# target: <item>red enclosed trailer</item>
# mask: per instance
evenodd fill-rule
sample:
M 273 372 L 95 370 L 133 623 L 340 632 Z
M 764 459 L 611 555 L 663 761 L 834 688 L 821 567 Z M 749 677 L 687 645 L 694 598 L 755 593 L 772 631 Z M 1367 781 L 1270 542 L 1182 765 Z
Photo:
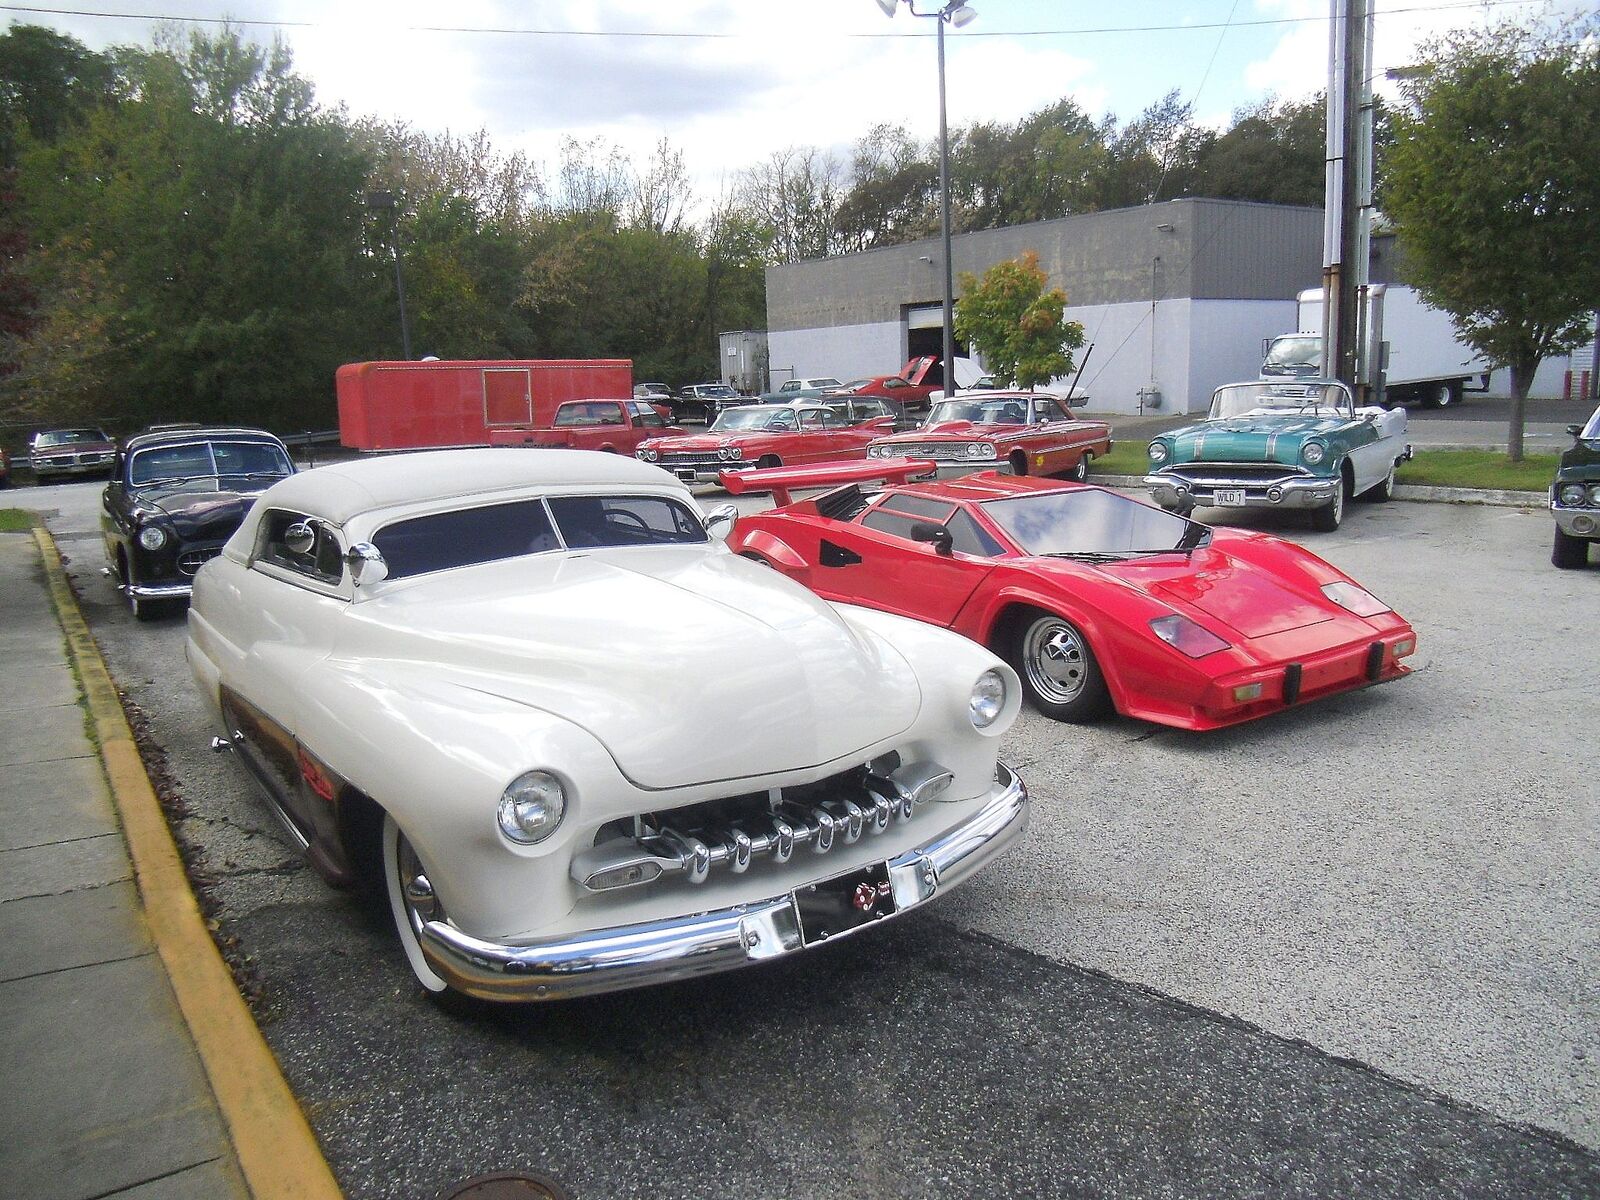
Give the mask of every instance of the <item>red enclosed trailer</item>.
M 586 360 L 459 360 L 363 362 L 343 365 L 335 373 L 341 440 L 350 449 L 375 450 L 488 445 L 493 431 L 549 428 L 558 404 L 571 399 L 624 399 L 632 397 L 632 362 L 623 358 Z

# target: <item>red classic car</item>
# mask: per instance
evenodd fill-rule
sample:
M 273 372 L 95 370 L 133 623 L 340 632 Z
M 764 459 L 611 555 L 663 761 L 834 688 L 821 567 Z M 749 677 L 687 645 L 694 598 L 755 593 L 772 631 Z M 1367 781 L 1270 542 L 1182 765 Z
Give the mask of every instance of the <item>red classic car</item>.
M 721 472 L 754 466 L 774 467 L 863 458 L 869 443 L 893 429 L 893 417 L 874 417 L 858 424 L 849 424 L 847 415 L 819 402 L 788 405 L 746 405 L 722 411 L 706 433 L 649 439 L 638 447 L 635 457 L 659 466 L 687 482 L 717 482 Z
M 748 472 L 725 479 L 730 492 L 775 492 L 782 503 L 795 487 L 844 484 L 815 497 L 740 518 L 728 540 L 733 550 L 772 566 L 831 600 L 869 606 L 951 629 L 995 650 L 1015 665 L 1035 706 L 1052 718 L 1082 723 L 1109 712 L 1192 730 L 1212 729 L 1263 716 L 1296 704 L 1404 676 L 1417 641 L 1410 624 L 1336 568 L 1292 542 L 1251 530 L 1217 529 L 1098 487 L 985 472 L 957 480 L 895 483 L 872 495 L 861 484 L 875 478 L 905 478 L 930 464 L 903 459 L 819 468 Z
M 1078 420 L 1058 397 L 1044 392 L 994 391 L 959 396 L 937 404 L 922 428 L 878 439 L 867 451 L 871 458 L 915 457 L 933 459 L 941 476 L 1000 466 L 1020 475 L 1067 475 L 1079 481 L 1086 477 L 1092 457 L 1107 454 L 1111 445 L 1110 426 L 1104 422 Z
M 924 412 L 929 408 L 931 393 L 943 387 L 938 356 L 924 356 L 911 359 L 905 365 L 900 375 L 886 375 L 852 381 L 825 394 L 843 394 L 884 397 L 895 401 L 908 411 Z

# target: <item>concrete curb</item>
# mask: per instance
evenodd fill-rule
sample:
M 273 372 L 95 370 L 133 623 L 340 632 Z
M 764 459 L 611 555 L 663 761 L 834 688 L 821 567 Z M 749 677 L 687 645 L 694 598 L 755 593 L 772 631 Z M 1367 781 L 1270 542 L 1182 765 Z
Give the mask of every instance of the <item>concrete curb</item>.
M 1448 503 L 1523 508 L 1546 508 L 1549 501 L 1547 493 L 1494 489 L 1476 489 L 1405 484 L 1397 484 L 1394 489 L 1394 499 L 1403 501 Z M 1116 487 L 1143 491 L 1142 477 L 1138 476 L 1091 474 L 1090 482 Z
M 204 922 L 168 825 L 145 770 L 113 682 L 67 582 L 56 542 L 45 529 L 36 525 L 34 535 L 42 557 L 56 613 L 81 684 L 115 807 L 118 811 L 150 931 L 207 1074 L 249 1190 L 257 1200 L 329 1200 L 342 1195 L 307 1120 L 243 1000 Z

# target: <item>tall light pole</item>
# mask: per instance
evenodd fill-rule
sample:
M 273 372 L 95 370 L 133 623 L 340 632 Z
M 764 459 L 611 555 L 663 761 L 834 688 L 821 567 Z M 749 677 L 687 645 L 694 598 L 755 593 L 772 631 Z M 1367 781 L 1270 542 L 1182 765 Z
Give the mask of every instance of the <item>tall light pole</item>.
M 977 17 L 976 11 L 963 0 L 949 0 L 934 11 L 917 12 L 914 0 L 903 0 L 912 16 L 936 19 L 937 25 L 939 121 L 941 236 L 944 265 L 942 352 L 942 381 L 946 396 L 954 392 L 953 270 L 951 247 L 949 168 L 949 148 L 946 109 L 945 64 L 945 25 L 961 28 Z M 885 15 L 892 18 L 899 7 L 900 0 L 875 0 Z
M 399 315 L 401 330 L 403 357 L 408 361 L 412 358 L 410 334 L 402 269 L 398 204 L 394 193 L 386 190 L 366 192 L 365 200 L 367 207 L 375 211 L 386 211 L 390 213 Z

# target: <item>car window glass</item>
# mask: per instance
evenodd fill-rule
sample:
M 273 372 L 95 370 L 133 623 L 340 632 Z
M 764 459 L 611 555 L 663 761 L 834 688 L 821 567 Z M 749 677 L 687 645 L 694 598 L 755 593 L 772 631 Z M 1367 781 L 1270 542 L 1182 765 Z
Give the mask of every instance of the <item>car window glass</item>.
M 1059 403 L 1053 397 L 1041 396 L 1035 399 L 1035 420 L 1042 419 L 1053 421 L 1070 419 L 1068 414 L 1063 411 Z
M 1028 554 L 1089 553 L 1117 553 L 1133 550 L 1175 548 L 1192 525 L 1187 519 L 1112 493 L 1094 488 L 1048 493 L 984 503 L 984 511 Z
M 897 389 L 909 386 L 907 382 L 897 378 L 891 378 L 884 381 L 883 386 L 888 389 Z
M 379 530 L 372 540 L 385 559 L 389 580 L 556 550 L 560 545 L 543 502 L 536 499 L 424 515 L 394 523 Z
M 248 442 L 214 442 L 211 446 L 217 473 L 223 475 L 286 475 L 290 473 L 290 466 L 283 453 L 277 446 L 268 443 Z
M 136 487 L 162 480 L 210 475 L 214 473 L 208 448 L 203 442 L 183 445 L 159 447 L 137 452 L 133 455 L 129 468 L 129 482 Z
M 993 557 L 1004 553 L 1005 548 L 965 510 L 957 510 L 945 524 L 952 537 L 953 551 L 978 557 Z
M 913 516 L 919 519 L 943 523 L 950 514 L 954 506 L 949 502 L 911 494 L 895 493 L 885 497 L 879 506 L 879 510 L 897 512 Z
M 784 410 L 773 414 L 771 418 L 767 423 L 768 428 L 784 430 L 796 430 L 798 426 L 796 415 L 791 411 Z
M 568 496 L 550 498 L 549 505 L 563 539 L 570 548 L 586 548 L 677 543 L 704 543 L 707 535 L 699 519 L 681 502 L 664 497 L 644 496 Z
M 263 517 L 260 528 L 257 554 L 259 559 L 325 583 L 336 584 L 341 580 L 343 572 L 342 548 L 336 535 L 320 522 L 310 522 L 317 537 L 311 550 L 303 553 L 292 550 L 285 544 L 287 532 L 293 526 L 308 521 L 306 515 L 286 510 L 272 510 Z
M 648 427 L 665 427 L 665 419 L 649 403 L 637 403 L 631 406 L 634 425 Z
M 835 422 L 831 419 L 833 414 L 824 410 L 808 410 L 800 414 L 800 423 L 803 428 L 812 429 L 818 429 L 827 426 L 832 426 Z

